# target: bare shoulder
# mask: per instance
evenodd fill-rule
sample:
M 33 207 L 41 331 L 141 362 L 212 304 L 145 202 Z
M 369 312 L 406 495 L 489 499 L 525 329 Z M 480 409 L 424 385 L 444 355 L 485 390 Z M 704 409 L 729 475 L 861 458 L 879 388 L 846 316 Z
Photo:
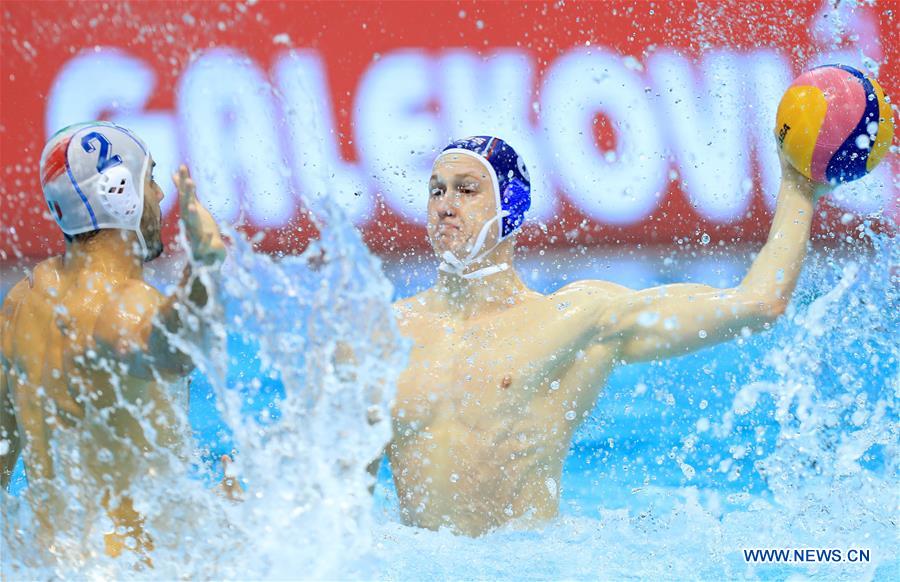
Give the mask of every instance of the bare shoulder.
M 0 331 L 2 354 L 14 354 L 16 331 L 18 324 L 19 314 L 23 309 L 27 312 L 47 309 L 44 299 L 53 287 L 53 282 L 59 282 L 60 257 L 53 257 L 38 264 L 30 273 L 15 284 L 4 297 L 0 314 Z
M 136 296 L 143 299 L 149 298 L 160 299 L 165 297 L 160 291 L 151 285 L 140 279 L 128 279 L 115 287 L 110 297 L 118 296 L 124 299 L 131 298 Z
M 598 280 L 581 280 L 569 284 L 561 288 L 550 296 L 555 299 L 561 299 L 569 301 L 582 299 L 590 301 L 601 301 L 605 299 L 615 300 L 634 292 L 633 290 L 627 287 L 606 281 Z
M 33 293 L 46 294 L 48 289 L 52 287 L 54 282 L 58 282 L 61 263 L 61 257 L 52 257 L 37 264 L 31 272 L 12 287 L 3 300 L 2 315 L 5 325 L 9 322 L 20 305 Z
M 145 327 L 148 319 L 156 314 L 164 300 L 164 296 L 156 289 L 142 280 L 132 279 L 121 283 L 112 288 L 104 304 L 101 309 L 94 328 L 94 338 L 110 345 L 114 345 L 123 340 L 136 341 L 135 334 Z
M 142 317 L 151 311 L 155 311 L 164 300 L 164 296 L 154 287 L 139 279 L 130 279 L 115 286 L 111 289 L 101 315 L 116 316 L 120 314 L 131 317 L 137 316 Z
M 63 258 L 60 256 L 54 256 L 42 261 L 35 266 L 32 277 L 31 278 L 36 286 L 40 284 L 52 284 L 53 281 L 59 280 L 60 274 L 63 267 Z

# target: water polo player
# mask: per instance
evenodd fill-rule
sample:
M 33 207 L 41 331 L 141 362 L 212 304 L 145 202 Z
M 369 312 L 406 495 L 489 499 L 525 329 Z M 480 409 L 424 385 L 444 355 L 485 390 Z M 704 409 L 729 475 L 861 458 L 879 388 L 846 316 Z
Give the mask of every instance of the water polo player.
M 528 289 L 513 267 L 515 236 L 530 205 L 530 180 L 524 163 L 509 144 L 498 138 L 484 136 L 455 141 L 436 158 L 429 186 L 427 236 L 441 261 L 435 286 L 395 305 L 402 333 L 413 341 L 408 368 L 400 378 L 393 415 L 394 439 L 387 447 L 404 522 L 433 529 L 447 527 L 461 534 L 478 535 L 512 520 L 543 520 L 557 514 L 561 473 L 573 433 L 592 408 L 612 369 L 619 364 L 675 357 L 767 326 L 783 313 L 798 279 L 809 236 L 815 197 L 813 184 L 785 162 L 775 215 L 769 238 L 740 284 L 728 290 L 693 284 L 680 284 L 635 291 L 604 281 L 577 281 L 547 296 Z
M 40 175 L 47 207 L 67 239 L 65 254 L 40 262 L 29 276 L 15 285 L 2 304 L 2 332 L 2 484 L 5 489 L 21 450 L 29 482 L 28 497 L 48 545 L 40 551 L 120 554 L 126 546 L 144 563 L 153 544 L 142 528 L 142 519 L 129 496 L 129 490 L 152 473 L 164 470 L 158 464 L 181 455 L 185 443 L 184 422 L 178 422 L 173 397 L 184 402 L 186 387 L 179 386 L 180 394 L 170 394 L 171 382 L 184 377 L 194 368 L 190 357 L 173 338 L 189 343 L 207 328 L 200 310 L 208 301 L 208 288 L 190 264 L 173 295 L 165 297 L 143 280 L 143 263 L 159 256 L 163 250 L 160 232 L 162 191 L 152 176 L 154 163 L 145 143 L 129 130 L 111 123 L 93 122 L 64 128 L 50 139 L 41 156 Z M 226 251 L 214 220 L 198 200 L 188 171 L 183 165 L 176 176 L 182 221 L 193 255 L 192 265 L 203 265 L 205 281 L 213 281 Z M 65 532 L 66 511 L 75 506 L 88 515 L 107 514 L 111 523 L 102 548 L 92 547 L 86 540 L 67 549 L 53 534 L 56 525 Z M 157 447 L 172 452 L 168 455 L 153 455 Z

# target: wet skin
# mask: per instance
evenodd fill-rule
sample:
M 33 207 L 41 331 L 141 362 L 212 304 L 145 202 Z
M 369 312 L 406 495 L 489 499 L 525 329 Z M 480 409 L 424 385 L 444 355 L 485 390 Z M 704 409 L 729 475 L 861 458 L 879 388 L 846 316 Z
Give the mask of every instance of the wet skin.
M 763 330 L 783 312 L 795 286 L 805 254 L 814 203 L 814 186 L 783 162 L 783 179 L 770 237 L 739 287 L 722 290 L 701 285 L 673 285 L 638 291 L 601 281 L 579 281 L 546 296 L 527 289 L 513 269 L 470 282 L 440 271 L 435 287 L 394 305 L 401 332 L 413 342 L 409 365 L 400 378 L 393 414 L 394 438 L 387 449 L 405 523 L 433 529 L 443 527 L 474 537 L 513 520 L 533 524 L 557 514 L 562 467 L 575 429 L 590 411 L 615 365 L 677 356 L 730 339 L 746 330 Z M 447 249 L 462 257 L 486 220 L 493 216 L 495 203 L 490 179 L 477 161 L 461 156 L 443 156 L 436 162 L 430 186 L 428 234 L 438 256 Z M 506 240 L 498 246 L 485 263 L 513 262 L 513 240 Z
M 22 452 L 41 537 L 50 545 L 57 531 L 72 527 L 61 519 L 75 492 L 85 496 L 77 501 L 89 511 L 105 511 L 120 532 L 105 535 L 106 553 L 119 556 L 128 541 L 145 559 L 153 544 L 142 529 L 143 519 L 126 493 L 150 471 L 160 470 L 167 457 L 155 452 L 166 449 L 178 458 L 186 441 L 182 423 L 176 421 L 175 399 L 186 399 L 185 386 L 172 386 L 194 368 L 190 358 L 170 345 L 162 328 L 177 332 L 182 328 L 176 307 L 180 303 L 205 304 L 206 290 L 185 271 L 181 297 L 165 297 L 145 282 L 137 237 L 132 231 L 104 230 L 88 241 L 73 241 L 64 255 L 38 263 L 32 276 L 17 283 L 4 300 L 0 325 L 2 332 L 2 430 L 0 436 L 7 443 L 2 458 L 2 485 L 6 489 L 17 458 Z M 197 259 L 221 256 L 225 249 L 210 215 L 198 203 L 186 167 L 176 176 L 184 224 Z M 151 249 L 159 232 L 161 191 L 148 170 L 145 180 L 145 202 L 142 229 Z M 59 490 L 52 481 L 66 470 L 50 456 L 53 443 L 79 455 L 80 469 L 79 486 Z M 84 553 L 97 551 L 85 542 Z

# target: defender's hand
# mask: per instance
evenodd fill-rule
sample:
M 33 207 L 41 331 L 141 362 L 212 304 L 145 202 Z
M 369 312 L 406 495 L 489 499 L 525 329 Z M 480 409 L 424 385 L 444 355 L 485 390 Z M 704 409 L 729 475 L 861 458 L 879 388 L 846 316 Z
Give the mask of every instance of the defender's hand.
M 244 490 L 241 486 L 237 477 L 230 468 L 229 465 L 233 463 L 232 459 L 227 455 L 222 455 L 221 460 L 223 471 L 223 478 L 216 489 L 219 494 L 229 500 L 234 502 L 243 501 Z
M 201 204 L 196 195 L 196 188 L 186 165 L 182 164 L 172 178 L 178 191 L 181 219 L 186 234 L 191 246 L 192 255 L 194 260 L 206 265 L 218 265 L 225 259 L 226 249 L 217 225 L 207 209 Z

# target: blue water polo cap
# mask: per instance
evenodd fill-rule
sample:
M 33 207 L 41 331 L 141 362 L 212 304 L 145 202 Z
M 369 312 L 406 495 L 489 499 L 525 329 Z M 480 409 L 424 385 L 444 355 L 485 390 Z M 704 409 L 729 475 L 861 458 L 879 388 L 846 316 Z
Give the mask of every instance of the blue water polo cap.
M 531 192 L 529 175 L 523 160 L 510 145 L 500 138 L 489 136 L 473 136 L 453 141 L 443 150 L 441 155 L 455 152 L 473 154 L 485 164 L 493 180 L 497 199 L 498 215 L 501 221 L 500 240 L 504 239 L 521 227 L 531 204 Z

